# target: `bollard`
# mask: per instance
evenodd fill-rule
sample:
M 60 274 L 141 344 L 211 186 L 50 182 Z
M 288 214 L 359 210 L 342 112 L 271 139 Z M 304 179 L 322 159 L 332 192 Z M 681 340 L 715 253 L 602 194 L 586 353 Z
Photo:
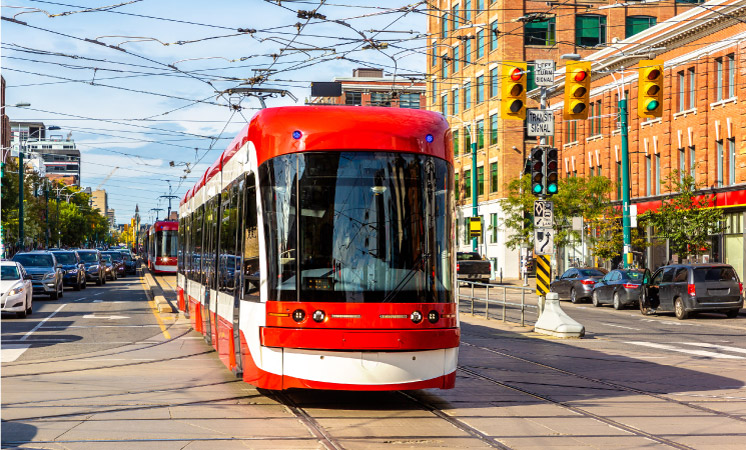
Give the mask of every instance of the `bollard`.
M 503 284 L 503 270 L 504 269 L 500 268 L 500 284 Z
M 583 337 L 585 333 L 584 327 L 566 314 L 560 306 L 559 297 L 557 293 L 549 292 L 546 296 L 546 302 L 543 310 L 535 325 L 534 331 L 538 333 L 565 338 L 576 338 Z

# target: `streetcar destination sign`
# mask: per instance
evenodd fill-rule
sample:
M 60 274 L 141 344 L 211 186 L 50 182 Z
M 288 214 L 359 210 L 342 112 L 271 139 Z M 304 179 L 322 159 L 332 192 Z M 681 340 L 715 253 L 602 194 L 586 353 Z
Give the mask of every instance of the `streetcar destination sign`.
M 526 119 L 527 127 L 527 136 L 533 137 L 554 136 L 554 115 L 550 110 L 532 109 L 527 109 Z
M 537 86 L 552 86 L 554 82 L 555 64 L 554 60 L 534 60 L 534 74 L 535 82 Z

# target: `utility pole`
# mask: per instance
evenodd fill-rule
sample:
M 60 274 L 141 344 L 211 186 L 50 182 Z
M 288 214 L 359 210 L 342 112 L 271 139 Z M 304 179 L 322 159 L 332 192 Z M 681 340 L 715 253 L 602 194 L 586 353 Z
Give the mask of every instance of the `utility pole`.
M 24 181 L 25 173 L 24 169 L 23 152 L 19 143 L 19 166 L 18 170 L 19 184 L 19 250 L 22 251 L 25 249 L 24 242 L 25 241 L 24 234 Z
M 631 246 L 631 231 L 630 208 L 630 199 L 629 160 L 628 137 L 628 127 L 627 122 L 628 118 L 627 101 L 622 88 L 622 96 L 620 96 L 619 105 L 621 128 L 621 137 L 622 191 L 623 221 L 623 268 L 630 268 Z M 623 70 L 622 73 L 622 87 L 624 86 L 623 81 Z
M 471 156 L 472 162 L 471 166 L 472 208 L 472 217 L 478 218 L 478 207 L 477 184 L 477 142 L 478 136 L 475 136 L 474 128 L 476 124 L 472 123 L 470 127 L 471 141 Z M 472 250 L 477 253 L 478 250 L 478 237 L 472 237 Z

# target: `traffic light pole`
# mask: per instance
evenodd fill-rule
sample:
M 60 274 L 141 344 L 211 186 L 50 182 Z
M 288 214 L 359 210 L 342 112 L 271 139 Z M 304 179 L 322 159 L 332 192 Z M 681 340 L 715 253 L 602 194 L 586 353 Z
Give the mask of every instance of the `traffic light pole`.
M 623 226 L 623 268 L 629 268 L 631 264 L 631 230 L 630 207 L 629 152 L 628 145 L 628 122 L 627 100 L 625 96 L 619 99 L 619 105 L 621 132 L 621 146 L 622 192 Z
M 471 194 L 472 198 L 472 217 L 478 217 L 478 207 L 477 184 L 477 143 L 472 129 L 471 132 L 471 155 L 472 159 L 471 180 L 471 184 L 472 190 Z M 477 253 L 478 250 L 478 237 L 472 237 L 472 250 Z M 473 128 L 473 125 L 469 129 Z
M 24 232 L 24 179 L 25 175 L 23 155 L 23 149 L 19 147 L 19 166 L 18 170 L 19 184 L 19 195 L 18 193 L 19 203 L 19 251 L 23 251 L 25 247 L 24 243 L 25 239 Z

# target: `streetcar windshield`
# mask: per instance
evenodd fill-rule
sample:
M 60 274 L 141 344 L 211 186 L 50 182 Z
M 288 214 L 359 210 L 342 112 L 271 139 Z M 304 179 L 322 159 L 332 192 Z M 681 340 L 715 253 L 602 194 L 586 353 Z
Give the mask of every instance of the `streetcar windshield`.
M 156 257 L 177 257 L 178 237 L 178 230 L 165 230 L 156 232 Z
M 267 242 L 269 296 L 270 300 L 329 302 L 453 302 L 453 265 L 451 215 L 453 211 L 452 170 L 446 161 L 419 154 L 379 152 L 315 152 L 280 156 L 263 164 L 260 170 L 265 231 Z

